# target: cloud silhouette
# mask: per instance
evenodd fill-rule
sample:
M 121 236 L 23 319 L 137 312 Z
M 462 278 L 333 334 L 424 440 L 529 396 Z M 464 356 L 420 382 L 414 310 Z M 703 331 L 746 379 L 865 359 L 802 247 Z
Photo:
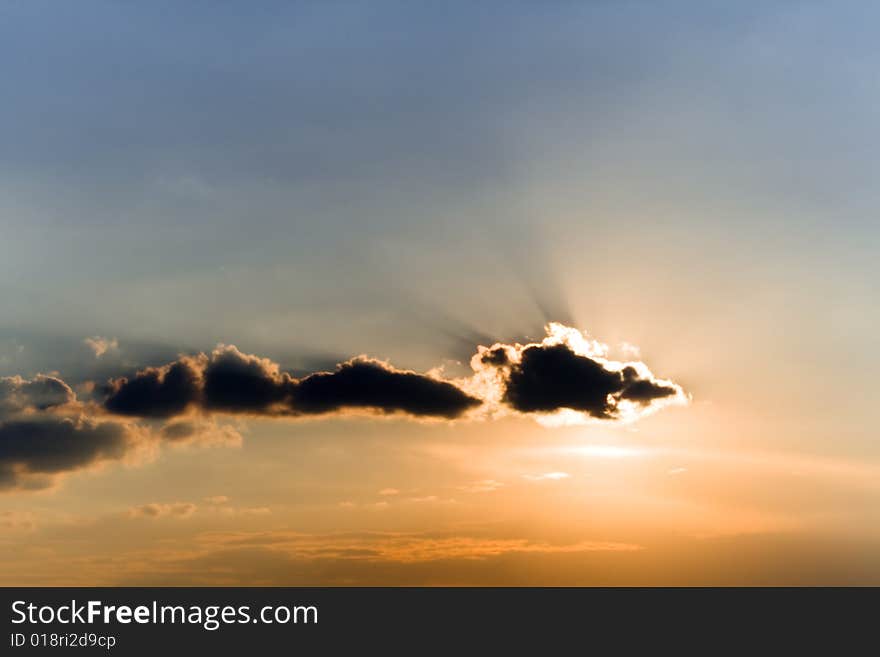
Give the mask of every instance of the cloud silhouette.
M 114 461 L 129 460 L 140 450 L 149 455 L 151 448 L 162 444 L 239 445 L 242 437 L 234 427 L 222 424 L 211 418 L 197 418 L 168 423 L 161 428 L 137 423 L 127 418 L 110 418 L 92 403 L 81 402 L 68 384 L 56 376 L 38 375 L 34 378 L 0 377 L 0 490 L 37 490 L 52 487 L 67 473 Z M 134 393 L 149 389 L 164 409 L 177 405 L 177 395 L 186 390 L 179 373 L 183 368 L 171 367 L 146 371 L 133 389 L 115 401 L 129 412 L 134 404 Z
M 145 369 L 131 378 L 111 380 L 104 408 L 114 414 L 148 418 L 171 418 L 192 412 L 294 417 L 360 411 L 444 419 L 456 419 L 487 402 L 521 413 L 543 417 L 562 411 L 576 412 L 587 418 L 610 421 L 630 420 L 670 403 L 684 403 L 688 399 L 680 385 L 655 377 L 643 362 L 635 361 L 623 363 L 607 359 L 608 348 L 573 328 L 551 322 L 542 343 L 481 345 L 471 363 L 475 375 L 469 380 L 449 381 L 433 376 L 395 368 L 384 362 L 360 356 L 338 365 L 335 370 L 295 378 L 269 359 L 241 352 L 234 346 L 219 345 L 212 353 L 186 356 L 162 367 Z
M 119 422 L 102 422 L 47 416 L 33 419 L 13 420 L 0 424 L 0 488 L 43 488 L 51 486 L 54 482 L 55 475 L 84 468 L 103 461 L 122 459 L 138 439 L 130 426 Z
M 361 408 L 376 409 L 387 413 L 399 411 L 415 416 L 451 418 L 459 417 L 468 410 L 480 405 L 480 400 L 469 395 L 451 383 L 412 372 L 394 369 L 382 362 L 361 357 L 339 365 L 336 371 L 313 374 L 299 381 L 293 392 L 292 406 L 299 413 L 327 413 L 344 409 Z
M 206 409 L 227 412 L 231 412 L 268 414 L 289 412 L 290 400 L 296 381 L 289 375 L 280 371 L 278 365 L 267 359 L 242 353 L 235 346 L 222 346 L 215 349 L 203 370 L 203 404 Z
M 673 384 L 664 383 L 648 378 L 642 378 L 634 367 L 626 367 L 622 370 L 623 382 L 623 388 L 619 395 L 620 399 L 631 400 L 646 406 L 655 400 L 671 397 L 678 394 L 679 388 Z
M 635 367 L 629 366 L 620 370 L 608 369 L 605 363 L 573 352 L 569 346 L 561 345 L 531 346 L 522 351 L 520 361 L 511 367 L 506 382 L 504 401 L 520 412 L 549 412 L 564 408 L 585 412 L 597 419 L 612 419 L 616 417 L 620 400 L 631 400 L 643 405 L 677 394 L 677 388 L 648 378 L 641 378 Z
M 490 347 L 480 347 L 471 364 L 477 375 L 483 374 L 484 395 L 520 413 L 544 415 L 567 411 L 578 413 L 587 418 L 612 421 L 634 419 L 669 403 L 686 403 L 687 397 L 680 385 L 654 376 L 643 362 L 623 363 L 607 359 L 608 347 L 601 343 L 591 340 L 578 330 L 552 322 L 547 328 L 547 336 L 541 343 L 507 345 L 497 344 Z
M 183 358 L 178 361 L 160 368 L 149 368 L 139 372 L 133 379 L 122 378 L 112 381 L 109 386 L 110 394 L 105 403 L 106 410 L 119 415 L 162 418 L 181 414 L 192 404 L 196 403 L 200 396 L 200 365 L 196 359 Z
M 565 345 L 527 347 L 522 353 L 520 361 L 510 368 L 504 394 L 504 401 L 520 412 L 546 412 L 566 408 L 586 412 L 595 417 L 605 419 L 612 417 L 614 407 L 612 395 L 620 392 L 622 388 L 622 377 L 620 373 L 607 370 L 598 362 L 586 357 L 577 355 Z
M 268 359 L 243 353 L 233 346 L 220 346 L 208 356 L 186 357 L 164 367 L 146 369 L 130 379 L 112 380 L 104 406 L 110 413 L 143 417 L 170 417 L 183 414 L 192 406 L 207 412 L 297 416 L 324 414 L 349 410 L 369 410 L 381 413 L 402 413 L 417 417 L 456 418 L 482 403 L 452 383 L 429 376 L 395 368 L 383 362 L 361 357 L 342 363 L 332 372 L 318 372 L 297 380 Z
M 474 373 L 468 378 L 445 380 L 436 375 L 398 369 L 385 362 L 358 355 L 333 369 L 296 378 L 268 359 L 242 352 L 234 346 L 220 345 L 209 354 L 185 355 L 163 366 L 145 368 L 132 376 L 113 379 L 98 389 L 98 403 L 79 401 L 70 386 L 57 376 L 0 377 L 0 489 L 36 489 L 51 486 L 62 474 L 121 459 L 142 447 L 186 445 L 240 445 L 242 425 L 222 422 L 221 415 L 297 418 L 354 412 L 450 420 L 470 416 L 487 419 L 511 413 L 533 417 L 544 423 L 579 421 L 631 421 L 669 404 L 686 403 L 689 398 L 678 384 L 657 377 L 641 361 L 619 362 L 608 359 L 608 347 L 573 328 L 551 322 L 541 343 L 480 345 L 470 363 Z

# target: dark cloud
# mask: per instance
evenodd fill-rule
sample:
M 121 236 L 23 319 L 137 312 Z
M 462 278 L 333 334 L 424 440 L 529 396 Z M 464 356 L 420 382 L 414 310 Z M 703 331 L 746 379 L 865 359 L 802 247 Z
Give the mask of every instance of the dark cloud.
M 121 459 L 135 444 L 139 434 L 134 426 L 118 421 L 100 421 L 83 416 L 75 419 L 65 416 L 74 413 L 80 416 L 85 408 L 77 402 L 75 392 L 63 381 L 55 376 L 39 375 L 29 380 L 18 377 L 0 377 L 0 489 L 41 489 L 51 486 L 59 475 L 103 461 Z
M 41 418 L 14 420 L 0 424 L 0 488 L 32 488 L 50 485 L 54 475 L 82 468 L 104 460 L 118 460 L 124 456 L 133 443 L 131 428 L 124 424 L 116 422 L 75 421 L 71 419 L 46 416 Z
M 643 363 L 620 363 L 607 360 L 604 355 L 608 351 L 605 346 L 589 340 L 582 334 L 562 325 L 552 324 L 548 326 L 548 338 L 542 342 L 525 345 L 507 345 L 497 344 L 490 348 L 481 347 L 472 363 L 477 372 L 488 369 L 498 373 L 496 380 L 501 389 L 494 397 L 518 412 L 544 414 L 566 409 L 583 413 L 590 417 L 603 420 L 621 419 L 623 408 L 631 416 L 655 409 L 664 400 L 686 401 L 686 396 L 679 385 L 656 378 Z
M 215 351 L 204 370 L 203 401 L 205 409 L 228 412 L 268 413 L 271 409 L 288 404 L 296 381 L 287 374 L 279 372 L 277 365 L 266 359 L 241 353 L 234 347 L 223 347 Z
M 567 408 L 604 421 L 620 419 L 622 408 L 632 415 L 634 407 L 650 411 L 666 398 L 685 399 L 682 389 L 673 383 L 656 379 L 642 363 L 615 363 L 603 357 L 608 349 L 576 330 L 560 324 L 549 324 L 547 340 L 527 345 L 496 344 L 491 348 L 480 347 L 472 364 L 477 372 L 485 370 L 500 373 L 495 390 L 484 389 L 478 397 L 449 381 L 395 368 L 383 362 L 359 357 L 338 365 L 335 370 L 295 378 L 268 359 L 243 353 L 233 346 L 220 346 L 209 355 L 184 357 L 164 367 L 146 369 L 130 379 L 113 380 L 105 406 L 110 413 L 146 417 L 171 417 L 185 414 L 191 408 L 210 413 L 301 416 L 360 410 L 406 414 L 417 417 L 456 418 L 481 405 L 484 399 L 495 399 L 522 413 L 546 414 Z
M 111 381 L 105 407 L 113 414 L 155 418 L 181 415 L 193 406 L 216 412 L 266 414 L 289 398 L 294 381 L 288 374 L 279 372 L 277 366 L 270 361 L 242 353 L 233 346 L 221 346 L 209 356 L 185 357 L 163 367 L 146 369 L 129 378 L 123 378 Z
M 242 437 L 235 427 L 219 423 L 212 418 L 188 418 L 166 424 L 157 431 L 128 420 L 102 418 L 93 405 L 78 403 L 72 390 L 61 379 L 40 375 L 31 380 L 12 377 L 0 379 L 0 490 L 37 490 L 51 487 L 62 475 L 102 462 L 117 461 L 148 445 L 193 443 L 219 445 L 240 445 Z M 124 409 L 129 416 L 137 407 L 150 417 L 165 415 L 171 410 L 187 407 L 173 398 L 172 392 L 182 392 L 184 399 L 193 400 L 191 381 L 201 375 L 189 360 L 163 368 L 144 371 L 131 381 L 116 382 L 113 391 L 114 407 Z M 145 400 L 149 400 L 156 405 L 151 408 Z
M 624 386 L 619 398 L 629 400 L 643 404 L 649 404 L 656 399 L 660 399 L 676 395 L 678 390 L 675 386 L 640 377 L 637 371 L 634 367 L 627 367 L 622 370 Z
M 172 442 L 181 441 L 187 441 L 197 434 L 199 427 L 198 422 L 181 421 L 176 422 L 172 422 L 162 427 L 160 431 L 160 435 L 167 440 Z
M 400 370 L 378 361 L 360 358 L 339 365 L 335 371 L 314 373 L 297 380 L 267 359 L 243 353 L 231 345 L 217 348 L 210 356 L 186 358 L 161 368 L 152 368 L 139 373 L 135 377 L 111 382 L 105 408 L 112 413 L 145 417 L 169 417 L 182 414 L 192 405 L 209 412 L 266 415 L 310 415 L 344 411 L 348 409 L 367 409 L 385 413 L 399 412 L 420 417 L 455 418 L 482 403 L 452 383 L 413 372 Z
M 621 373 L 607 370 L 598 362 L 590 358 L 577 355 L 565 345 L 527 347 L 522 353 L 521 361 L 512 367 L 506 382 L 504 401 L 520 412 L 547 412 L 565 408 L 586 412 L 596 418 L 608 419 L 613 416 L 614 404 L 609 402 L 609 396 L 621 393 L 623 385 Z
M 45 410 L 73 402 L 76 398 L 72 389 L 63 381 L 57 377 L 42 375 L 38 375 L 32 379 L 28 380 L 17 376 L 11 377 L 0 377 L 0 419 L 25 411 L 34 410 Z
M 474 407 L 480 405 L 481 401 L 469 395 L 451 383 L 412 372 L 396 370 L 381 362 L 365 359 L 355 359 L 339 366 L 335 372 L 313 374 L 299 381 L 293 393 L 293 408 L 300 413 L 326 413 L 348 408 L 369 408 L 388 413 L 401 412 L 416 416 L 455 418 Z
M 486 351 L 481 355 L 481 362 L 488 365 L 499 366 L 503 366 L 509 364 L 509 357 L 505 348 L 501 347 L 497 347 Z
M 59 475 L 102 462 L 120 460 L 141 445 L 176 444 L 241 444 L 238 424 L 222 421 L 221 414 L 300 417 L 364 410 L 382 414 L 403 414 L 418 418 L 455 419 L 484 404 L 490 410 L 499 403 L 521 413 L 541 416 L 567 408 L 601 420 L 631 419 L 668 403 L 687 402 L 681 386 L 655 377 L 641 362 L 622 363 L 606 360 L 607 348 L 579 331 L 560 324 L 548 324 L 546 338 L 541 343 L 480 346 L 471 361 L 475 376 L 467 381 L 454 382 L 407 370 L 361 356 L 337 365 L 335 369 L 296 378 L 268 359 L 243 353 L 233 346 L 220 346 L 209 354 L 181 357 L 161 367 L 148 367 L 129 377 L 115 378 L 98 391 L 103 400 L 103 411 L 92 402 L 80 402 L 69 385 L 56 376 L 0 377 L 0 489 L 37 489 L 52 485 Z M 107 414 L 168 421 L 161 425 L 140 425 L 131 420 L 108 420 Z
M 138 373 L 131 379 L 122 378 L 110 382 L 110 394 L 105 403 L 105 407 L 111 412 L 119 415 L 149 417 L 169 417 L 183 413 L 188 407 L 199 400 L 201 386 L 199 364 L 193 359 L 185 358 L 161 368 L 149 368 Z

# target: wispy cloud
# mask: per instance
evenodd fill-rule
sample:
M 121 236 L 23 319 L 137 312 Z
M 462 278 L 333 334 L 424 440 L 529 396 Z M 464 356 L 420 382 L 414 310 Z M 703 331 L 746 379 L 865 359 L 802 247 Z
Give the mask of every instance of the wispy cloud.
M 567 543 L 551 543 L 515 537 L 499 538 L 423 533 L 370 532 L 346 534 L 306 534 L 283 531 L 213 533 L 203 535 L 200 540 L 203 545 L 219 548 L 267 546 L 277 551 L 284 551 L 299 558 L 318 559 L 341 557 L 349 559 L 406 563 L 453 559 L 476 559 L 516 553 L 563 554 L 585 552 L 631 552 L 643 549 L 641 545 L 625 542 L 585 540 Z
M 522 476 L 527 480 L 536 482 L 543 481 L 557 481 L 566 479 L 571 477 L 570 473 L 556 471 L 540 474 L 526 474 Z
M 118 351 L 119 347 L 119 344 L 116 338 L 107 338 L 99 336 L 92 336 L 84 339 L 83 342 L 94 354 L 96 358 L 100 358 L 108 353 Z
M 459 490 L 470 493 L 480 493 L 496 491 L 504 486 L 504 483 L 491 479 L 484 479 L 459 487 Z
M 198 508 L 195 504 L 187 502 L 177 502 L 173 503 L 150 503 L 130 508 L 127 513 L 128 516 L 134 518 L 146 518 L 153 519 L 166 517 L 179 518 L 186 518 L 191 516 L 196 512 Z
M 28 531 L 34 529 L 36 525 L 33 512 L 7 510 L 0 512 L 0 528 L 8 530 L 23 530 Z

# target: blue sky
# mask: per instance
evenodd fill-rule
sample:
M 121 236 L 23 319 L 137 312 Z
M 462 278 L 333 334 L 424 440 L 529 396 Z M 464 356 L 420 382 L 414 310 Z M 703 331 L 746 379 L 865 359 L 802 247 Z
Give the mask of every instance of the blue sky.
M 0 23 L 0 377 L 55 372 L 71 382 L 98 381 L 227 343 L 304 373 L 364 352 L 422 372 L 441 365 L 450 376 L 464 376 L 475 344 L 541 338 L 545 321 L 563 320 L 612 345 L 635 343 L 655 370 L 681 383 L 695 396 L 693 408 L 645 421 L 660 439 L 744 451 L 760 449 L 874 465 L 880 457 L 875 426 L 877 353 L 880 143 L 877 8 L 868 2 L 555 2 L 537 3 L 299 2 L 35 2 L 3 2 Z M 133 474 L 108 474 L 116 491 L 140 477 L 131 505 L 150 502 L 151 476 L 185 479 L 171 457 Z M 276 472 L 281 429 L 255 424 L 244 462 Z M 389 462 L 416 481 L 424 457 L 392 453 Z M 119 348 L 98 359 L 82 341 L 92 335 L 116 340 Z M 418 434 L 433 455 L 435 432 L 392 426 L 394 435 Z M 807 487 L 799 522 L 822 513 Z M 274 488 L 253 507 L 271 506 L 283 493 Z M 332 499 L 327 482 L 306 494 Z M 767 499 L 749 500 L 763 514 L 774 484 L 767 484 Z M 736 507 L 747 526 L 767 523 Z M 526 441 L 530 431 L 516 424 L 513 441 Z M 866 515 L 844 523 L 849 528 L 874 522 Z M 69 510 L 61 500 L 48 504 L 50 514 Z M 503 477 L 490 469 L 473 477 Z

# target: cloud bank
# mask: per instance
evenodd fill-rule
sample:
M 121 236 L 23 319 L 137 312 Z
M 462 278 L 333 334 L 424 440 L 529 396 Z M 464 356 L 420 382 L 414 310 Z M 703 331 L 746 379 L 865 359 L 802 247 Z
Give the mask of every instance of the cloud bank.
M 680 385 L 657 377 L 640 361 L 618 362 L 608 358 L 608 348 L 573 328 L 551 322 L 541 343 L 480 345 L 471 360 L 472 376 L 448 380 L 435 373 L 424 374 L 396 368 L 384 362 L 361 355 L 337 365 L 335 369 L 296 378 L 269 359 L 242 352 L 234 346 L 220 345 L 209 354 L 183 355 L 172 362 L 91 386 L 98 398 L 81 402 L 71 387 L 58 376 L 38 375 L 33 378 L 0 377 L 0 489 L 37 489 L 52 486 L 62 474 L 129 458 L 139 451 L 149 452 L 159 445 L 240 445 L 240 426 L 229 425 L 229 416 L 294 419 L 345 414 L 365 414 L 445 421 L 460 419 L 491 419 L 507 415 L 529 416 L 548 424 L 579 422 L 629 422 L 668 405 L 687 403 L 688 397 Z

